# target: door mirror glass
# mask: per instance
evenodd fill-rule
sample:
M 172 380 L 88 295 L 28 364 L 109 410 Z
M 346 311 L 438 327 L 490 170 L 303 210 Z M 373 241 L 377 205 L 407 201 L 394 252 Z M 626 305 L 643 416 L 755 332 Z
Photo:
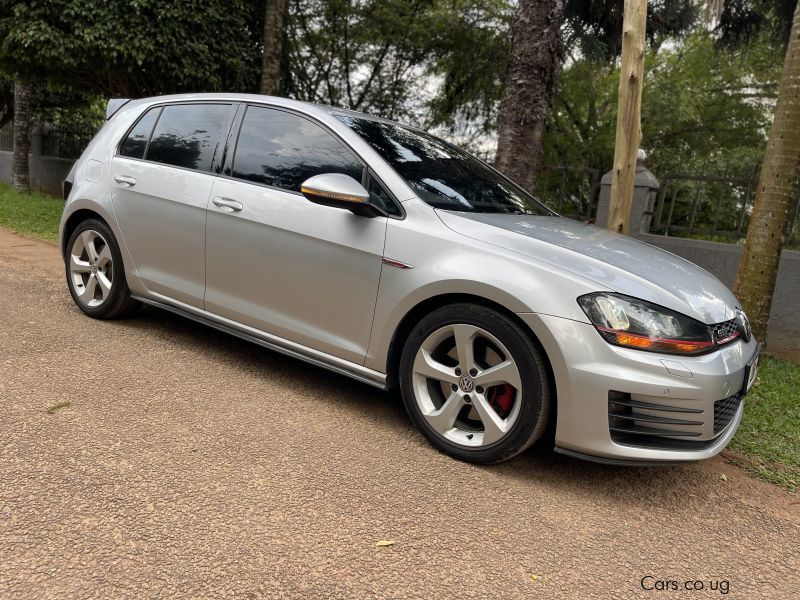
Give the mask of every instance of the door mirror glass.
M 312 202 L 323 205 L 346 209 L 363 216 L 375 216 L 380 214 L 380 210 L 369 203 L 369 194 L 363 186 L 349 175 L 337 173 L 327 173 L 313 176 L 304 181 L 301 186 L 301 191 L 306 198 Z

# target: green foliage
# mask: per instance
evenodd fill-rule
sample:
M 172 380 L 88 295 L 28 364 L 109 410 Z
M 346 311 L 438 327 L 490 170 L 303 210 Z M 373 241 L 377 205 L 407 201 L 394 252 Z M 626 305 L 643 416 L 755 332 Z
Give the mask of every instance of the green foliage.
M 329 104 L 396 118 L 409 114 L 409 96 L 420 92 L 412 86 L 422 74 L 421 66 L 428 58 L 432 37 L 428 22 L 436 4 L 431 0 L 367 0 L 356 2 L 349 0 L 293 0 L 289 6 L 287 33 L 287 60 L 282 88 L 289 96 L 304 100 Z
M 497 127 L 497 107 L 503 92 L 509 46 L 509 30 L 514 8 L 506 0 L 463 0 L 452 3 L 440 3 L 431 20 L 434 35 L 432 57 L 429 67 L 431 74 L 441 83 L 438 92 L 429 102 L 431 124 L 448 127 L 451 134 L 468 143 L 470 137 L 491 132 Z
M 766 134 L 775 100 L 782 62 L 781 51 L 776 49 L 768 38 L 762 38 L 747 46 L 733 49 L 715 49 L 712 36 L 702 30 L 689 37 L 673 49 L 660 52 L 648 59 L 642 112 L 643 146 L 660 172 L 697 172 L 705 165 L 706 172 L 722 173 L 730 164 L 749 168 L 760 161 L 766 142 Z
M 713 35 L 702 27 L 684 39 L 648 52 L 642 109 L 642 147 L 648 152 L 648 167 L 660 178 L 679 173 L 749 177 L 762 158 L 781 67 L 781 52 L 764 36 L 740 48 L 717 48 Z M 549 128 L 543 140 L 544 165 L 582 166 L 605 172 L 613 164 L 619 71 L 615 64 L 584 59 L 573 62 L 563 71 L 559 93 L 555 100 Z M 723 201 L 720 228 L 735 229 L 741 203 L 747 191 L 747 183 L 732 186 L 704 185 L 700 191 L 696 221 L 708 223 L 719 201 Z M 698 187 L 694 182 L 673 182 L 678 194 L 674 222 L 687 224 Z M 544 198 L 555 196 L 562 182 L 556 177 L 538 191 Z
M 464 137 L 464 132 L 485 133 L 495 129 L 500 99 L 503 93 L 506 64 L 510 41 L 509 31 L 515 5 L 507 0 L 457 0 L 449 3 L 441 2 L 436 13 L 433 30 L 439 32 L 430 69 L 444 82 L 436 97 L 430 102 L 431 124 L 445 126 L 458 137 Z M 606 0 L 599 2 L 571 0 L 566 3 L 562 32 L 570 61 L 591 60 L 594 67 L 601 70 L 620 54 L 623 0 Z M 648 43 L 657 48 L 669 37 L 683 34 L 697 22 L 697 4 L 695 0 L 652 0 L 648 4 Z
M 800 364 L 766 357 L 761 361 L 757 383 L 746 398 L 744 417 L 739 429 L 731 444 L 731 449 L 749 458 L 743 462 L 745 467 L 764 478 L 793 491 L 800 487 L 800 404 L 797 399 L 797 391 L 800 387 Z
M 176 92 L 205 91 L 250 91 L 256 88 L 258 72 L 263 4 L 241 0 L 187 0 L 179 2 L 164 0 L 56 0 L 29 2 L 2 0 L 0 4 L 0 63 L 6 72 L 21 75 L 33 81 L 57 82 L 78 89 L 89 88 L 111 96 L 135 97 Z
M 766 34 L 774 40 L 779 40 L 784 48 L 788 40 L 797 0 L 725 0 L 724 9 L 715 30 L 715 34 L 722 45 L 732 47 L 740 46 L 750 42 L 754 39 Z
M 610 0 L 586 2 L 585 0 L 567 0 L 565 10 L 568 23 L 567 28 L 567 46 L 580 50 L 581 56 L 603 61 L 615 58 L 621 54 L 624 0 Z M 656 48 L 666 39 L 686 32 L 697 23 L 699 14 L 699 3 L 695 0 L 650 0 L 647 4 L 647 23 L 646 34 L 649 45 Z

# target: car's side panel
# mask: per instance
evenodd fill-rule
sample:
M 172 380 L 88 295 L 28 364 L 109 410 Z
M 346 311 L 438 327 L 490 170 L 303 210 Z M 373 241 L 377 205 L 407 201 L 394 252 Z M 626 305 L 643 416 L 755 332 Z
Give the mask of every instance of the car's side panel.
M 204 245 L 206 208 L 214 178 L 211 174 L 128 158 L 116 156 L 111 160 L 111 197 L 115 214 L 127 246 L 133 258 L 137 273 L 147 290 L 202 308 L 205 285 L 205 249 Z M 134 186 L 118 183 L 116 177 L 132 177 L 136 182 Z
M 381 279 L 372 337 L 365 366 L 386 372 L 388 352 L 399 323 L 418 304 L 432 297 L 444 294 L 467 294 L 482 297 L 515 312 L 551 314 L 586 322 L 586 317 L 576 302 L 564 303 L 562 298 L 579 296 L 598 289 L 597 284 L 576 275 L 561 272 L 555 267 L 512 252 L 493 247 L 450 231 L 437 217 L 434 210 L 418 199 L 403 203 L 409 217 L 404 220 L 390 220 L 387 229 L 385 257 L 413 266 L 410 270 L 385 266 Z
M 345 210 L 313 204 L 299 194 L 227 178 L 219 178 L 214 184 L 212 196 L 230 199 L 242 204 L 242 209 L 236 213 L 209 203 L 206 244 L 207 268 L 206 310 L 210 312 L 353 362 L 363 363 L 371 330 L 381 265 L 387 218 L 361 218 Z

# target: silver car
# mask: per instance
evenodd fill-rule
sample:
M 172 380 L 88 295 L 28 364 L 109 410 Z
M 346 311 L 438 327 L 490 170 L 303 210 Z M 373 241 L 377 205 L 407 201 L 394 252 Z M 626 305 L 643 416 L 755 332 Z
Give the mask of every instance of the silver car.
M 423 131 L 355 112 L 272 97 L 235 94 L 175 95 L 109 104 L 109 119 L 76 163 L 64 186 L 66 204 L 59 231 L 69 289 L 78 307 L 91 318 L 110 319 L 129 315 L 141 302 L 169 310 L 250 341 L 381 388 L 399 387 L 410 418 L 433 446 L 457 458 L 478 464 L 507 460 L 542 439 L 562 453 L 600 461 L 633 464 L 698 460 L 718 454 L 732 438 L 742 417 L 744 397 L 755 378 L 759 347 L 734 295 L 708 272 L 678 257 L 625 236 L 560 217 L 482 161 Z

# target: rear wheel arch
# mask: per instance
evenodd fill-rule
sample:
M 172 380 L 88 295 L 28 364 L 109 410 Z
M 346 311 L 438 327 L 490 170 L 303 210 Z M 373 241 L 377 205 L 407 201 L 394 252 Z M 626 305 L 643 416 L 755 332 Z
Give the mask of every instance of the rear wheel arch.
M 68 243 L 73 233 L 82 222 L 91 219 L 95 219 L 100 221 L 110 228 L 110 225 L 104 217 L 94 210 L 86 208 L 83 208 L 76 211 L 69 216 L 64 226 L 63 233 L 61 237 L 61 251 L 62 257 L 66 256 Z

